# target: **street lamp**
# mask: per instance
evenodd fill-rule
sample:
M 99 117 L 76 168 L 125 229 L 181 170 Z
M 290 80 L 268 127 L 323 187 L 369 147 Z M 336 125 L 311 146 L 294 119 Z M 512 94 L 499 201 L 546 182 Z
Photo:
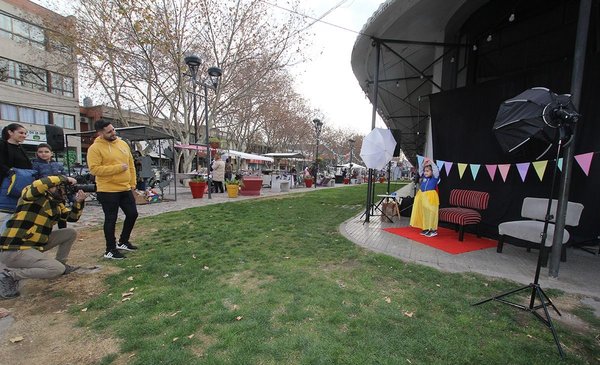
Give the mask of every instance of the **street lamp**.
M 316 149 L 315 166 L 316 164 L 315 171 L 315 185 L 314 183 L 315 189 L 317 186 L 317 181 L 319 168 L 318 157 L 319 139 L 322 129 L 323 124 L 321 120 L 316 118 L 313 121 L 316 137 Z
M 195 143 L 196 145 L 198 141 L 198 122 L 197 118 L 196 89 L 196 83 L 204 88 L 204 109 L 206 129 L 205 134 L 205 139 L 207 154 L 207 158 L 208 192 L 208 199 L 211 199 L 211 185 L 210 169 L 209 165 L 211 160 L 211 154 L 209 142 L 209 128 L 208 105 L 208 88 L 215 90 L 217 89 L 219 80 L 222 75 L 222 70 L 217 67 L 210 67 L 207 71 L 208 77 L 203 80 L 198 80 L 198 71 L 202 61 L 197 55 L 189 55 L 184 58 L 184 60 L 189 69 L 193 84 L 193 111 Z M 198 157 L 198 153 L 196 156 L 196 169 L 199 170 Z

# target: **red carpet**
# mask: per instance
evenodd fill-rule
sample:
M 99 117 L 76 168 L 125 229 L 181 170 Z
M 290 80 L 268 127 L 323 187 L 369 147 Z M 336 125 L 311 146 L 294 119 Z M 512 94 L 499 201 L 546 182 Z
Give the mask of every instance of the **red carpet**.
M 458 232 L 450 229 L 439 227 L 438 232 L 438 236 L 434 237 L 427 237 L 420 235 L 421 229 L 408 226 L 399 228 L 384 228 L 385 231 L 410 239 L 451 254 L 459 254 L 482 249 L 492 248 L 497 246 L 497 242 L 486 238 L 479 238 L 473 234 L 464 233 L 464 241 L 458 241 Z

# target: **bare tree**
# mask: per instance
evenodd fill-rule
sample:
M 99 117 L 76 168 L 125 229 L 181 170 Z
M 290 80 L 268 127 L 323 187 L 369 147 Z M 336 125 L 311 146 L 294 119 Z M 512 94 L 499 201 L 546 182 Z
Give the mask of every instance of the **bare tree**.
M 289 13 L 274 15 L 272 7 L 260 0 L 158 0 L 153 2 L 138 0 L 80 0 L 74 11 L 78 21 L 76 36 L 81 71 L 90 88 L 101 91 L 106 101 L 120 111 L 131 109 L 148 115 L 149 124 L 163 128 L 183 143 L 192 141 L 193 128 L 190 78 L 185 75 L 186 69 L 183 59 L 186 54 L 195 53 L 206 59 L 201 71 L 214 64 L 224 70 L 221 82 L 215 93 L 209 92 L 209 124 L 224 129 L 231 129 L 230 135 L 239 131 L 245 140 L 235 141 L 242 148 L 253 143 L 263 143 L 265 138 L 264 129 L 269 101 L 277 81 L 289 66 L 302 60 L 300 49 L 306 46 L 305 40 L 306 32 L 301 32 L 304 20 Z M 202 92 L 197 99 L 198 121 L 203 124 Z M 184 168 L 188 169 L 194 156 L 184 152 Z M 126 115 L 121 115 L 121 122 L 127 126 Z M 292 0 L 292 7 L 297 6 L 299 0 Z

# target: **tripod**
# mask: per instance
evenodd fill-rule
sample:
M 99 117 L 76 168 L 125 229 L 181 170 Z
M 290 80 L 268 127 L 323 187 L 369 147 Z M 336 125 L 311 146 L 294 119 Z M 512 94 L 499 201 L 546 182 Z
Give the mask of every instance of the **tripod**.
M 539 278 L 544 254 L 546 248 L 545 246 L 549 224 L 553 217 L 551 214 L 552 206 L 552 200 L 557 173 L 555 168 L 553 174 L 549 198 L 545 217 L 543 230 L 541 234 L 540 248 L 533 282 L 526 286 L 515 289 L 473 304 L 474 307 L 491 301 L 497 301 L 517 308 L 531 313 L 550 329 L 559 352 L 560 356 L 564 359 L 564 354 L 555 328 L 548 309 L 549 305 L 559 316 L 562 316 L 560 312 L 552 302 L 548 295 L 544 292 L 539 283 Z M 505 297 L 524 291 L 530 291 L 529 305 L 528 306 L 510 301 Z M 557 150 L 556 160 L 558 163 L 566 132 L 562 126 L 559 126 L 560 133 Z M 537 312 L 539 309 L 543 309 L 543 315 Z M 541 303 L 536 305 L 536 300 Z

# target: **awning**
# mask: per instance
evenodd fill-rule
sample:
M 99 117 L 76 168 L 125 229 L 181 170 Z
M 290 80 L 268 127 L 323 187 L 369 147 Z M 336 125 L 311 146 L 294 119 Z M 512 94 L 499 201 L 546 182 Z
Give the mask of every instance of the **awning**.
M 274 158 L 294 158 L 303 159 L 304 157 L 305 156 L 300 153 L 296 153 L 293 152 L 289 153 L 271 153 L 263 154 L 263 156 L 268 156 Z
M 267 157 L 259 155 L 242 152 L 238 151 L 230 150 L 225 150 L 221 153 L 225 156 L 232 156 L 239 157 L 243 159 L 252 160 L 263 161 L 274 162 L 274 159 L 270 157 Z

